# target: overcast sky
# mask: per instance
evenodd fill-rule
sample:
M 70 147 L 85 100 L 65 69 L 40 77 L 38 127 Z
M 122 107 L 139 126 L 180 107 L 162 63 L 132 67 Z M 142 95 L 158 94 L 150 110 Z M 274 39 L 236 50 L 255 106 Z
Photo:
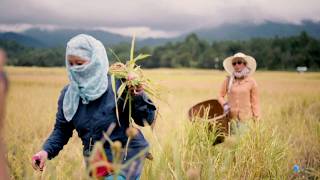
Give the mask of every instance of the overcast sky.
M 126 35 L 130 35 L 135 31 L 139 37 L 170 37 L 201 28 L 206 28 L 215 27 L 225 23 L 239 23 L 243 22 L 260 23 L 268 21 L 298 23 L 306 19 L 316 21 L 320 21 L 320 0 L 125 0 L 24 0 L 0 0 L 0 31 L 15 31 L 19 32 L 32 27 L 38 27 L 50 30 L 61 28 L 78 28 L 99 29 Z

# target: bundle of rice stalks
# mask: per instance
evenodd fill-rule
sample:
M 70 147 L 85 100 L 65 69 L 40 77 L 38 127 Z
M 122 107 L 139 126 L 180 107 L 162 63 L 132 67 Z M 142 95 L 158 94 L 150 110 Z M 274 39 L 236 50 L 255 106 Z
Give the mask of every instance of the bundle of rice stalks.
M 124 107 L 128 101 L 129 103 L 129 121 L 132 126 L 133 119 L 131 117 L 131 102 L 134 95 L 139 95 L 142 89 L 149 97 L 160 98 L 157 91 L 150 79 L 145 76 L 141 67 L 136 64 L 136 62 L 144 59 L 151 56 L 148 54 L 140 54 L 134 58 L 135 37 L 133 36 L 130 53 L 130 58 L 125 64 L 121 62 L 118 56 L 114 53 L 114 57 L 115 56 L 119 62 L 112 64 L 109 69 L 109 74 L 111 75 L 112 87 L 115 95 L 115 99 L 116 105 L 119 98 L 123 96 L 123 93 L 126 93 Z M 116 91 L 116 79 L 122 80 L 121 86 Z M 121 126 L 120 121 L 119 123 L 118 107 L 116 107 L 117 111 L 118 124 Z

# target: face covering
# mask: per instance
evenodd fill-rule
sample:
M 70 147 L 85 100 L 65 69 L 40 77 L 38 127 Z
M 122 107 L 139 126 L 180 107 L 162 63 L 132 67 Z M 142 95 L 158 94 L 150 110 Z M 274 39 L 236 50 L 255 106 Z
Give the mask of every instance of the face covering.
M 236 72 L 234 71 L 229 80 L 228 86 L 227 90 L 229 90 L 226 92 L 230 93 L 231 89 L 231 87 L 235 78 L 240 79 L 248 76 L 250 72 L 250 68 L 246 67 L 244 67 L 240 72 Z
M 95 100 L 102 96 L 106 91 L 108 87 L 108 78 L 107 74 L 109 65 L 107 56 L 106 51 L 102 43 L 91 36 L 83 34 L 81 34 L 74 37 L 67 43 L 66 54 L 66 66 L 70 83 L 64 97 L 63 102 L 63 110 L 66 121 L 71 121 L 76 112 L 81 99 L 83 104 L 87 104 L 91 101 Z M 76 56 L 89 62 L 82 65 L 76 65 L 72 66 L 69 64 L 68 57 L 70 55 Z
M 239 78 L 240 79 L 245 77 L 248 76 L 249 72 L 250 74 L 250 69 L 248 67 L 244 67 L 240 72 L 236 72 L 236 71 L 233 72 L 233 76 L 236 78 Z

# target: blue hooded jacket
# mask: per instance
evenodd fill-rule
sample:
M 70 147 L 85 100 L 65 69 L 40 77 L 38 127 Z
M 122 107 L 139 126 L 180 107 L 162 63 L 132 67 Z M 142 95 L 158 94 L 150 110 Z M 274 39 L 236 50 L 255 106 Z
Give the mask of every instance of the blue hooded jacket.
M 79 137 L 81 138 L 83 146 L 83 155 L 87 157 L 90 153 L 95 142 L 101 140 L 103 137 L 103 132 L 106 132 L 109 126 L 114 123 L 116 125 L 110 136 L 112 141 L 119 140 L 124 147 L 128 139 L 125 132 L 129 125 L 128 115 L 129 111 L 128 106 L 128 101 L 123 111 L 124 98 L 120 98 L 118 101 L 119 118 L 121 126 L 119 126 L 117 122 L 115 101 L 111 83 L 108 83 L 107 91 L 99 98 L 86 104 L 79 100 L 78 108 L 71 121 L 67 121 L 63 113 L 63 99 L 68 86 L 64 87 L 58 101 L 58 108 L 55 125 L 53 131 L 44 144 L 43 148 L 48 154 L 48 158 L 51 159 L 58 155 L 59 152 L 72 136 L 74 128 L 77 132 Z M 154 120 L 156 108 L 150 99 L 144 94 L 140 95 L 134 97 L 132 103 L 132 117 L 137 125 L 144 126 L 145 122 L 152 124 Z M 139 129 L 138 134 L 131 140 L 129 144 L 127 160 L 148 146 L 148 143 Z M 104 146 L 108 160 L 112 161 L 112 156 L 110 146 L 107 141 Z M 116 83 L 117 90 L 120 86 L 121 82 L 119 79 Z M 110 76 L 108 76 L 110 82 Z

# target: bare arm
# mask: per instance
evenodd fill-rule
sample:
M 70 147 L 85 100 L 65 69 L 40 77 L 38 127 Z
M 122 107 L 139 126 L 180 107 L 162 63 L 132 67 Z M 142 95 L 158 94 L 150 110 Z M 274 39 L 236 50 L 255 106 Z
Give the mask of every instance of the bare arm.
M 254 84 L 251 90 L 250 95 L 252 112 L 255 119 L 259 119 L 260 117 L 260 108 L 259 97 L 258 86 L 256 82 L 254 80 Z
M 226 102 L 224 98 L 227 93 L 227 80 L 228 82 L 227 77 L 223 82 L 220 88 L 219 94 L 218 95 L 218 99 L 219 103 L 223 106 Z

